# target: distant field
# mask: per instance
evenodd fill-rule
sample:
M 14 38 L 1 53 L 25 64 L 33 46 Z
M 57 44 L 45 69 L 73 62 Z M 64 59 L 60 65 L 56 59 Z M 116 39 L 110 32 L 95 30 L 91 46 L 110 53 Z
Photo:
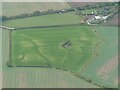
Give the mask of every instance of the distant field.
M 93 54 L 94 54 L 93 50 L 95 50 L 95 46 L 97 42 L 97 38 L 93 32 L 92 32 L 90 27 L 84 26 L 80 26 L 76 27 L 70 27 L 52 28 L 40 29 L 22 30 L 17 30 L 12 32 L 12 65 L 15 66 L 42 66 L 61 68 L 66 70 L 75 71 L 79 71 L 83 65 L 91 59 L 93 58 Z M 67 41 L 71 41 L 71 46 L 67 48 L 64 48 L 61 44 Z
M 68 4 L 72 6 L 73 7 L 82 7 L 88 5 L 93 5 L 97 3 L 98 2 L 69 2 Z
M 14 67 L 12 68 L 7 68 L 7 70 L 4 69 L 3 73 L 2 84 L 2 88 L 100 88 L 100 87 L 88 82 L 73 75 L 71 75 L 71 73 L 56 69 L 44 68 L 21 68 L 23 67 L 19 68 Z
M 100 34 L 103 39 L 104 42 L 103 43 L 101 47 L 98 52 L 98 56 L 94 59 L 93 63 L 89 64 L 87 68 L 82 72 L 81 72 L 82 77 L 83 77 L 93 80 L 93 82 L 95 82 L 101 85 L 103 85 L 107 87 L 116 88 L 118 87 L 118 27 L 95 27 L 96 31 Z
M 102 23 L 102 25 L 107 26 L 114 26 L 112 27 L 117 26 L 115 27 L 120 26 L 120 22 L 119 21 L 120 19 L 119 14 L 116 14 L 114 17 L 106 22 Z
M 66 9 L 70 8 L 70 7 L 67 3 L 63 2 L 3 2 L 2 5 L 2 14 L 8 16 L 13 16 L 26 13 L 33 13 L 35 11 L 47 11 L 49 9 L 57 10 Z
M 55 25 L 60 25 L 69 24 L 73 24 L 80 23 L 83 18 L 82 16 L 79 16 L 74 13 L 76 12 L 66 12 L 68 13 L 58 14 L 52 14 L 48 15 L 40 16 L 33 17 L 20 19 L 10 20 L 3 22 L 3 25 L 13 27 L 25 27 L 40 26 Z

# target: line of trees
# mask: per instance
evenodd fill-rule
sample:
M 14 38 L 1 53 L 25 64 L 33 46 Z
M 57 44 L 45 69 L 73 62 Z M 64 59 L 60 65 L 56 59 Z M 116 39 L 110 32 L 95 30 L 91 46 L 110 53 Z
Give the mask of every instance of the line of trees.
M 64 11 L 60 10 L 56 10 L 50 9 L 47 11 L 41 11 L 43 12 L 37 11 L 32 12 L 34 13 L 31 13 L 27 14 L 29 13 L 23 14 L 22 14 L 14 16 L 6 17 L 8 16 L 2 16 L 2 21 L 4 21 L 12 19 L 16 19 L 29 17 L 36 16 L 40 16 L 44 15 L 51 14 L 64 13 L 72 11 L 75 11 L 74 8 L 70 8 L 68 9 L 64 9 Z M 83 7 L 79 7 L 75 8 L 78 10 L 82 10 L 96 8 L 104 7 L 109 6 L 114 6 L 118 5 L 119 7 L 119 3 L 117 2 L 105 2 L 107 3 L 103 2 L 104 3 L 101 2 L 99 3 L 97 3 L 93 5 L 87 5 Z
M 109 6 L 115 6 L 115 5 L 120 3 L 116 2 L 100 2 L 98 3 L 97 3 L 93 5 L 87 5 L 83 7 L 77 7 L 78 10 L 82 10 L 95 8 L 99 8 Z
M 0 17 L 2 18 L 2 21 L 8 20 L 8 18 L 9 17 L 5 16 Z
M 68 9 L 63 10 L 65 11 L 60 10 L 56 10 L 50 9 L 48 11 L 44 11 L 40 12 L 41 11 L 35 11 L 32 13 L 27 14 L 26 12 L 26 14 L 22 14 L 14 16 L 6 17 L 8 16 L 2 16 L 2 21 L 4 21 L 12 19 L 16 19 L 29 17 L 36 16 L 40 16 L 44 15 L 51 14 L 64 13 L 72 11 L 74 11 L 74 9 L 72 8 Z

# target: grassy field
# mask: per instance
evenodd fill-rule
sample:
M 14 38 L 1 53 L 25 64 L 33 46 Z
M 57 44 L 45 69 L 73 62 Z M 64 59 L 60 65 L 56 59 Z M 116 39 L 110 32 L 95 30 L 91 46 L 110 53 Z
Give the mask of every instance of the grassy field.
M 35 11 L 47 11 L 49 9 L 57 10 L 66 9 L 70 8 L 70 7 L 67 3 L 63 2 L 3 2 L 2 5 L 2 12 L 3 10 L 2 14 L 6 16 L 13 16 L 26 13 L 33 13 Z
M 108 20 L 108 21 L 101 24 L 103 27 L 103 25 L 106 26 L 111 26 L 115 27 L 120 26 L 120 22 L 117 20 L 120 20 L 119 14 L 116 14 L 112 19 Z
M 93 82 L 97 82 L 98 84 L 103 85 L 107 87 L 116 88 L 118 87 L 118 27 L 95 27 L 95 28 L 100 35 L 103 39 L 104 42 L 103 43 L 100 49 L 99 50 L 98 56 L 95 58 L 93 63 L 89 64 L 87 68 L 83 71 L 81 75 L 86 78 L 93 80 Z
M 83 7 L 89 5 L 93 5 L 97 3 L 98 2 L 68 2 L 69 5 L 73 7 Z
M 77 76 L 75 80 L 75 76 L 69 76 L 65 71 L 65 75 L 62 75 L 63 79 L 62 79 L 58 80 L 58 78 L 59 72 L 56 74 L 55 75 L 56 71 L 53 69 L 32 68 L 27 68 L 23 67 L 21 68 L 17 67 L 9 68 L 6 66 L 6 62 L 10 59 L 7 57 L 9 57 L 7 53 L 9 52 L 8 45 L 8 40 L 6 43 L 5 41 L 3 46 L 4 55 L 5 55 L 3 59 L 3 76 L 4 74 L 3 81 L 3 87 L 97 87 L 91 83 L 87 83 L 86 81 L 79 79 L 81 80 L 78 80 Z M 102 38 L 104 42 L 103 42 L 101 47 L 99 50 L 98 56 L 95 59 L 94 57 L 94 61 L 90 64 L 84 70 L 79 72 L 80 76 L 84 77 L 87 79 L 91 79 L 93 83 L 97 83 L 101 85 L 103 85 L 107 87 L 117 87 L 118 83 L 117 72 L 118 74 L 117 59 L 117 52 L 118 48 L 117 44 L 118 36 L 118 31 L 117 27 L 95 27 L 91 29 L 92 30 L 94 29 L 98 35 L 98 36 Z M 28 31 L 32 31 L 31 32 L 34 30 L 30 30 L 22 31 L 24 30 L 20 30 L 13 32 L 13 33 L 26 34 L 26 36 L 29 36 L 29 38 L 35 35 L 33 34 L 35 33 L 28 33 Z M 7 31 L 5 31 L 3 40 L 7 40 L 9 39 L 7 34 L 5 34 L 9 32 Z M 17 82 L 16 80 L 21 80 L 21 78 L 24 78 L 24 85 L 21 83 L 22 81 L 19 82 L 21 84 L 16 84 Z M 20 39 L 17 41 L 21 42 L 22 38 L 24 40 L 27 38 L 22 35 Z M 43 51 L 48 55 L 50 51 L 46 53 L 45 50 L 49 48 L 46 48 L 42 47 L 42 51 Z M 37 38 L 33 38 L 32 40 L 33 42 L 34 40 L 37 45 L 42 45 L 37 43 L 34 39 L 38 39 Z M 58 84 L 62 82 L 66 83 L 66 86 L 60 84 Z M 77 36 L 79 33 L 74 33 L 73 35 Z M 46 33 L 47 30 L 43 30 L 45 31 L 41 33 Z M 65 80 L 64 76 L 66 76 L 67 74 L 67 78 Z M 22 43 L 17 46 L 23 45 L 23 43 Z M 51 85 L 47 82 L 51 82 L 52 83 Z M 74 32 L 75 30 L 70 30 L 69 28 L 69 30 Z M 83 32 L 85 35 L 86 37 L 86 32 Z M 88 32 L 90 29 L 90 27 L 86 27 L 89 29 Z M 64 30 L 60 29 L 64 32 L 66 29 Z M 32 41 L 26 40 L 28 41 L 28 43 Z M 39 74 L 34 72 L 38 72 L 39 70 Z M 55 80 L 57 80 L 59 81 L 57 82 L 57 84 Z M 85 31 L 88 30 L 84 28 Z M 41 84 L 38 84 L 40 82 L 41 80 Z M 72 81 L 74 83 L 69 83 Z M 59 36 L 58 34 L 58 36 L 56 35 L 58 38 Z M 53 73 L 50 74 L 50 71 L 51 72 Z M 51 76 L 51 78 L 47 78 Z M 11 77 L 15 77 L 14 79 Z M 37 83 L 37 84 L 33 84 L 33 83 Z M 76 30 L 78 32 L 79 32 L 77 29 Z M 18 59 L 14 60 L 17 61 Z M 37 77 L 38 78 L 35 78 L 33 77 Z M 53 29 L 52 29 L 53 31 L 55 30 Z M 54 31 L 57 32 L 57 31 L 58 30 Z M 12 35 L 15 36 L 17 36 L 16 35 Z M 44 40 L 46 41 L 48 39 Z M 49 72 L 50 75 L 48 75 Z M 72 79 L 69 78 L 73 77 L 72 78 Z M 12 83 L 9 82 L 13 81 L 12 82 Z M 47 84 L 46 85 L 46 86 L 43 85 Z M 42 30 L 37 30 L 40 31 Z M 47 39 L 47 36 L 45 36 L 46 37 Z M 17 37 L 16 40 L 18 39 Z M 27 43 L 26 45 L 28 46 Z M 54 85 L 55 82 L 56 84 Z M 88 34 L 87 36 L 89 36 Z M 42 37 L 44 37 L 43 35 Z M 54 37 L 53 35 L 52 37 Z M 29 45 L 31 45 L 30 43 Z M 22 46 L 21 48 L 23 48 Z M 61 73 L 63 73 L 62 71 Z M 48 31 L 49 33 L 49 30 Z M 81 33 L 81 30 L 80 31 Z M 24 32 L 26 33 L 23 33 Z M 50 37 L 50 34 L 49 35 Z M 43 42 L 42 43 L 43 45 Z M 46 45 L 47 47 L 47 44 Z M 47 75 L 49 76 L 46 76 Z M 55 78 L 56 76 L 56 79 Z M 30 78 L 32 79 L 29 79 Z M 61 81 L 62 80 L 64 81 Z
M 61 71 L 63 70 L 44 68 L 18 68 L 14 67 L 16 68 L 7 68 L 9 69 L 5 71 L 4 69 L 3 73 L 2 84 L 3 86 L 1 87 L 6 88 L 87 88 L 85 87 L 90 88 L 101 88 L 97 86 L 87 82 L 87 81 L 84 80 L 76 77 L 76 76 L 70 74 L 72 73 Z
M 76 27 L 67 27 L 55 28 L 37 29 L 25 30 L 21 30 L 13 31 L 12 34 L 12 65 L 15 66 L 44 66 L 60 68 L 67 70 L 74 71 L 79 71 L 84 64 L 92 58 L 94 53 L 93 50 L 94 49 L 98 39 L 97 38 L 93 32 L 92 32 L 90 27 L 84 26 L 80 26 Z M 63 47 L 62 44 L 63 43 L 67 41 L 70 41 L 72 45 L 70 47 L 66 48 Z
M 12 55 L 11 64 L 15 67 L 7 67 L 7 62 L 10 61 L 9 56 L 9 33 L 7 30 L 3 30 L 3 60 L 3 87 L 9 87 L 7 88 L 14 87 L 12 88 L 25 87 L 39 87 L 37 88 L 51 87 L 55 88 L 59 87 L 76 88 L 88 88 L 92 87 L 92 88 L 96 87 L 98 88 L 99 87 L 93 84 L 96 83 L 102 86 L 109 87 L 113 87 L 111 88 L 117 87 L 118 83 L 118 57 L 118 28 L 116 27 L 111 27 L 103 26 L 105 27 L 97 26 L 72 26 L 70 27 L 66 27 L 37 29 L 21 30 L 16 30 L 12 32 Z M 76 15 L 75 12 L 68 12 L 70 13 L 48 15 L 33 17 L 21 19 L 10 20 L 2 23 L 4 24 L 2 25 L 19 28 L 20 27 L 26 27 L 39 26 L 54 25 L 73 24 L 80 23 L 83 17 L 79 16 Z M 84 78 L 92 81 L 93 82 L 88 82 L 69 73 L 71 72 L 68 72 L 71 71 L 76 73 L 80 76 Z M 67 41 L 71 41 L 71 46 L 67 48 L 62 47 L 62 44 Z M 40 67 L 16 67 L 14 66 L 42 66 Z M 51 67 L 49 68 L 41 68 L 43 67 Z M 62 70 L 54 69 L 58 68 Z M 63 71 L 64 70 L 68 70 L 68 71 Z
M 76 76 L 70 74 L 72 73 L 61 70 L 48 68 L 43 68 L 35 67 L 37 68 L 32 67 L 26 68 L 28 67 L 11 67 L 13 68 L 7 67 L 6 63 L 9 59 L 9 32 L 6 30 L 2 30 L 2 36 L 3 34 L 2 39 L 3 41 L 2 46 L 3 44 L 2 49 L 3 56 L 2 63 L 2 76 L 3 74 L 2 79 L 2 87 L 5 88 L 87 88 L 85 87 L 90 88 L 101 88 L 97 86 L 87 82 L 87 81 L 84 80 L 76 77 Z
M 3 22 L 3 26 L 4 25 L 12 27 L 25 27 L 40 26 L 55 25 L 60 25 L 69 24 L 73 24 L 80 23 L 83 18 L 82 16 L 79 16 L 74 13 L 76 12 L 67 12 L 69 13 L 57 14 L 53 14 L 49 15 L 39 16 L 27 18 L 20 19 L 10 20 Z

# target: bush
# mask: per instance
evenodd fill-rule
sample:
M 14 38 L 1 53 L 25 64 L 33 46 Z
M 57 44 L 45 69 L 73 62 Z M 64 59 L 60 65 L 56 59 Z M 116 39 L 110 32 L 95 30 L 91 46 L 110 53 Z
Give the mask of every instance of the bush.
M 4 21 L 8 20 L 8 17 L 6 16 L 2 16 L 2 21 Z
M 7 65 L 8 67 L 12 67 L 13 66 L 11 62 L 9 61 L 8 60 Z
M 39 15 L 40 13 L 40 11 L 34 11 L 33 14 L 35 15 Z

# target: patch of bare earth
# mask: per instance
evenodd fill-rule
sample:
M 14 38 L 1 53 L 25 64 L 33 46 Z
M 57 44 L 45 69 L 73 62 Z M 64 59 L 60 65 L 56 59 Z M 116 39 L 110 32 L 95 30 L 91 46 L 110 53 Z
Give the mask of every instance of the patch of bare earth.
M 114 68 L 118 66 L 118 55 L 115 56 L 110 60 L 103 65 L 98 71 L 99 76 L 100 75 L 102 79 L 105 79 L 107 75 L 111 72 L 113 72 L 111 71 L 115 69 Z
M 115 79 L 114 83 L 117 84 L 118 84 L 118 79 L 119 78 Z

